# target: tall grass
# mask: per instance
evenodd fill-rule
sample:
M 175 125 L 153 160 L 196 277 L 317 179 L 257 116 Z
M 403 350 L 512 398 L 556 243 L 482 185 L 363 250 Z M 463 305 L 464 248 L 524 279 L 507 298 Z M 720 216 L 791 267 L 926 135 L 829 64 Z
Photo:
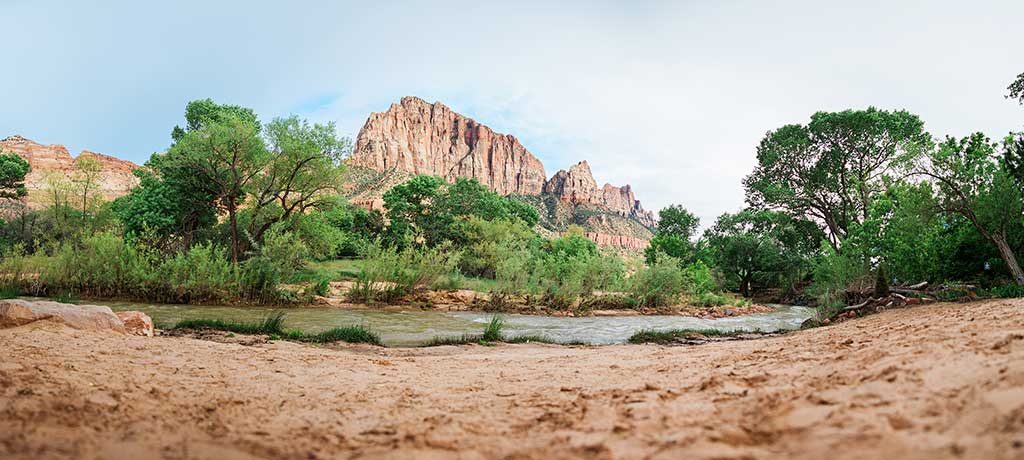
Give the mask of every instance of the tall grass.
M 639 344 L 645 343 L 666 344 L 672 344 L 681 342 L 685 340 L 698 339 L 706 337 L 733 337 L 745 334 L 758 333 L 763 333 L 760 331 L 727 331 L 712 329 L 675 329 L 662 331 L 652 330 L 642 330 L 635 333 L 628 339 L 628 343 Z

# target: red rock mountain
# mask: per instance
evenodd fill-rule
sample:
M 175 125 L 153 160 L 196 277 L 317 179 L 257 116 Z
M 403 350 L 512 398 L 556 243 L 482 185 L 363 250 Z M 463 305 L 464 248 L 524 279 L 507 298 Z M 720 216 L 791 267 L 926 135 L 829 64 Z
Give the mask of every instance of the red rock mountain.
M 129 161 L 121 160 L 110 156 L 83 150 L 77 157 L 72 157 L 64 146 L 59 144 L 43 145 L 16 134 L 0 141 L 0 152 L 13 152 L 25 159 L 29 164 L 31 169 L 26 178 L 26 187 L 29 192 L 29 205 L 35 207 L 44 205 L 42 195 L 47 188 L 47 178 L 51 173 L 70 180 L 75 173 L 75 164 L 85 158 L 91 158 L 97 161 L 100 166 L 98 181 L 99 190 L 108 201 L 124 195 L 139 182 L 131 172 L 139 166 Z
M 586 161 L 581 162 L 547 180 L 543 164 L 535 157 L 512 135 L 500 134 L 474 120 L 454 112 L 440 102 L 430 103 L 415 97 L 404 97 L 385 112 L 371 114 L 358 135 L 354 151 L 347 164 L 387 173 L 390 178 L 396 173 L 434 175 L 453 181 L 459 177 L 473 177 L 499 194 L 529 196 L 551 195 L 567 205 L 597 208 L 636 222 L 649 231 L 640 231 L 641 237 L 588 231 L 588 236 L 602 244 L 636 249 L 644 245 L 655 222 L 654 214 L 644 209 L 634 195 L 630 186 L 617 187 L 607 184 L 599 188 Z M 376 207 L 380 205 L 378 197 L 363 193 L 354 202 Z
M 416 175 L 420 174 L 433 175 L 453 180 L 457 177 L 473 177 L 499 194 L 535 195 L 540 193 L 546 178 L 543 165 L 511 135 L 499 134 L 487 127 L 457 113 L 440 103 L 430 104 L 418 98 L 405 96 L 399 104 L 393 104 L 386 113 L 372 113 L 358 135 L 354 152 L 348 163 L 381 171 L 395 169 Z

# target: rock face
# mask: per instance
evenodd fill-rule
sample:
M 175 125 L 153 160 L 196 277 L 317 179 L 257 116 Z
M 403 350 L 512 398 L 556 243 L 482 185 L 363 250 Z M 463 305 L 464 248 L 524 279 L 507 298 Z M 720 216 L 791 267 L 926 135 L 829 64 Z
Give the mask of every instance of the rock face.
M 580 162 L 566 170 L 559 171 L 547 181 L 543 165 L 512 136 L 498 133 L 471 119 L 456 113 L 439 102 L 431 104 L 414 97 L 404 97 L 385 112 L 371 114 L 358 136 L 353 154 L 347 161 L 349 165 L 365 168 L 385 173 L 382 177 L 407 177 L 420 174 L 439 176 L 451 182 L 460 177 L 474 178 L 499 194 L 529 196 L 552 195 L 564 203 L 609 212 L 634 221 L 646 228 L 645 233 L 655 225 L 654 214 L 643 209 L 629 185 L 618 187 L 607 184 L 599 188 L 586 161 Z M 632 235 L 617 235 L 590 231 L 589 236 L 600 244 L 635 249 L 646 247 L 646 240 Z M 350 202 L 377 209 L 382 206 L 381 193 L 389 187 L 373 186 L 353 195 Z
M 612 235 L 595 232 L 585 232 L 584 235 L 588 238 L 594 241 L 601 246 L 606 246 L 619 247 L 635 251 L 639 251 L 647 248 L 650 244 L 648 240 L 627 235 Z
M 424 174 L 442 177 L 452 181 L 458 177 L 473 177 L 499 194 L 537 195 L 541 191 L 546 177 L 543 165 L 511 135 L 499 134 L 471 119 L 458 114 L 439 102 L 430 104 L 416 97 L 404 97 L 385 112 L 371 114 L 358 136 L 355 149 L 348 163 L 381 171 L 396 169 L 417 175 Z
M 566 170 L 559 170 L 550 180 L 546 182 L 543 189 L 544 193 L 556 194 L 561 200 L 576 204 L 603 204 L 603 198 L 599 192 L 588 163 L 584 160 Z
M 568 171 L 562 170 L 558 171 L 544 186 L 544 192 L 557 195 L 564 201 L 576 204 L 591 204 L 604 207 L 624 217 L 633 218 L 643 225 L 650 228 L 655 226 L 656 221 L 652 212 L 644 210 L 639 201 L 635 197 L 630 186 L 616 187 L 606 183 L 599 189 L 592 175 L 589 165 L 585 160 L 571 167 Z
M 139 311 L 120 311 L 115 313 L 118 318 L 122 321 L 126 333 L 133 335 L 152 337 L 155 333 L 153 321 L 147 314 Z
M 47 320 L 55 321 L 76 329 L 95 330 L 109 330 L 124 334 L 125 327 L 121 319 L 108 307 L 104 306 L 67 304 L 49 301 L 28 301 L 17 299 L 0 300 L 0 328 L 15 327 L 38 321 Z
M 99 167 L 99 172 L 96 178 L 96 189 L 99 196 L 106 200 L 111 200 L 124 195 L 132 188 L 138 184 L 138 179 L 131 172 L 140 167 L 129 161 L 121 160 L 110 156 L 84 150 L 74 159 L 63 145 L 43 145 L 15 134 L 0 141 L 0 151 L 16 153 L 26 160 L 31 168 L 25 182 L 29 193 L 29 205 L 37 208 L 46 204 L 43 195 L 48 187 L 48 178 L 54 175 L 58 178 L 70 180 L 76 176 L 76 164 L 87 159 L 95 160 Z

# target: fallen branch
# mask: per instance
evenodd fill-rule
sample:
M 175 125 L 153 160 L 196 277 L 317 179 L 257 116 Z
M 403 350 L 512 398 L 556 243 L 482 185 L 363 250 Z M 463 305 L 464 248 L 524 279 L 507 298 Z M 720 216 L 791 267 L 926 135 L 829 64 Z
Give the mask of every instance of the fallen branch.
M 867 306 L 875 302 L 878 299 L 871 298 L 859 304 L 845 307 L 840 312 L 854 311 L 858 310 Z

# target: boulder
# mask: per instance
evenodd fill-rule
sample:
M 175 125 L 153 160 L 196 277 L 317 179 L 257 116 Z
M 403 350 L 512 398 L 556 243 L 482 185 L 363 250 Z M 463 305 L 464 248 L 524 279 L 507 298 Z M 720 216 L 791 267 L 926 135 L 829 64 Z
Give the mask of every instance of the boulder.
M 29 301 L 18 299 L 0 300 L 0 328 L 16 327 L 38 321 L 47 320 L 59 322 L 76 329 L 91 330 L 108 330 L 125 333 L 124 323 L 113 312 L 109 307 L 92 305 L 77 305 L 48 301 Z
M 138 311 L 120 311 L 115 314 L 124 323 L 125 332 L 132 335 L 136 335 L 150 337 L 154 336 L 154 325 L 152 319 L 145 313 Z

